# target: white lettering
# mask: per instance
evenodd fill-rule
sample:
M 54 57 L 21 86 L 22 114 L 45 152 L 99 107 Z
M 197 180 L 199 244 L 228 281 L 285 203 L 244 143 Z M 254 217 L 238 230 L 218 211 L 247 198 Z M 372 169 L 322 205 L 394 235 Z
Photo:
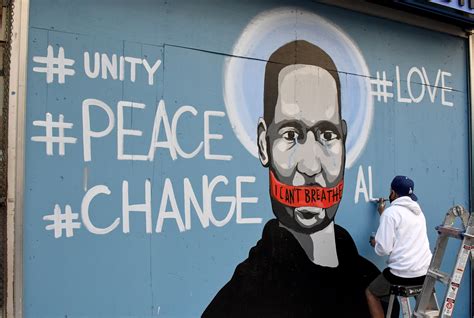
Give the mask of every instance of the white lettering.
M 146 104 L 123 101 L 119 101 L 117 105 L 117 160 L 140 160 L 145 161 L 149 157 L 146 155 L 138 155 L 124 154 L 124 136 L 128 135 L 129 136 L 136 136 L 140 137 L 143 134 L 141 130 L 125 129 L 123 127 L 123 108 L 127 107 L 139 109 L 144 109 Z
M 157 70 L 161 64 L 161 60 L 158 59 L 155 64 L 151 68 L 146 59 L 143 59 L 143 65 L 146 70 L 148 74 L 148 83 L 149 85 L 153 85 L 154 83 L 154 74 Z
M 177 130 L 178 120 L 180 119 L 181 115 L 185 113 L 186 112 L 190 112 L 193 116 L 197 116 L 197 111 L 194 107 L 190 106 L 181 106 L 176 112 L 173 117 L 172 121 L 171 130 L 173 134 L 173 143 L 177 153 L 182 157 L 188 159 L 195 157 L 200 151 L 201 150 L 203 146 L 203 142 L 202 141 L 199 145 L 193 152 L 189 153 L 184 152 L 180 146 L 178 141 L 177 134 Z
M 451 77 L 452 75 L 451 73 L 442 71 L 444 72 L 441 73 L 441 86 L 442 84 L 441 93 L 441 97 L 442 105 L 444 106 L 453 107 L 454 105 L 454 103 L 446 100 L 446 92 L 450 92 L 452 91 L 452 87 L 448 87 L 446 84 L 446 80 L 445 77 Z
M 185 226 L 186 230 L 191 229 L 191 202 L 203 228 L 207 228 L 209 225 L 209 216 L 206 210 L 204 212 L 199 204 L 189 179 L 185 177 L 184 182 L 184 196 L 185 218 Z
M 92 72 L 90 69 L 90 59 L 89 54 L 88 52 L 84 52 L 84 68 L 86 75 L 90 78 L 95 79 L 99 75 L 100 67 L 100 55 L 98 52 L 94 53 L 94 69 Z
M 142 60 L 138 58 L 128 57 L 124 57 L 125 61 L 130 63 L 130 80 L 133 82 L 135 82 L 136 76 L 136 65 L 142 63 Z
M 414 103 L 418 103 L 421 102 L 424 97 L 425 93 L 425 86 L 423 74 L 421 72 L 417 67 L 412 67 L 409 71 L 407 76 L 408 88 L 408 92 L 411 99 Z M 413 74 L 417 74 L 421 81 L 421 91 L 419 95 L 420 96 L 415 97 L 413 94 L 412 89 L 412 78 Z
M 398 102 L 407 103 L 411 103 L 411 99 L 409 98 L 405 98 L 401 96 L 401 86 L 400 75 L 399 66 L 396 66 L 396 73 L 397 91 L 397 100 Z
M 112 55 L 112 59 L 111 61 L 107 55 L 103 53 L 101 57 L 102 71 L 102 76 L 103 80 L 108 78 L 107 73 L 109 73 L 114 80 L 117 79 L 117 55 L 115 54 Z
M 160 233 L 162 230 L 164 219 L 175 219 L 177 225 L 180 232 L 185 231 L 185 227 L 181 218 L 177 204 L 172 184 L 169 178 L 166 177 L 161 200 L 156 228 L 155 232 Z M 166 211 L 168 200 L 171 206 L 171 211 Z
M 368 166 L 368 174 L 369 192 L 369 200 L 374 200 L 373 193 L 373 186 L 372 171 L 372 167 L 370 166 Z
M 148 160 L 153 161 L 156 148 L 168 148 L 168 149 L 173 160 L 177 159 L 176 149 L 173 143 L 174 139 L 168 119 L 164 100 L 160 100 L 156 113 L 154 123 L 151 142 L 148 155 Z M 159 132 L 160 130 L 161 123 L 162 121 L 165 131 L 166 137 L 166 141 L 158 141 Z
M 242 197 L 242 183 L 254 183 L 256 179 L 254 176 L 238 176 L 236 179 L 236 224 L 258 224 L 262 222 L 262 218 L 243 218 L 242 213 L 242 203 L 258 203 L 258 197 Z
M 236 201 L 235 197 L 231 196 L 219 196 L 215 198 L 215 201 L 221 203 L 230 203 L 230 206 L 226 216 L 223 220 L 217 220 L 214 216 L 212 205 L 212 196 L 215 186 L 220 183 L 228 184 L 228 179 L 224 176 L 220 175 L 215 177 L 209 185 L 208 180 L 208 176 L 204 174 L 203 179 L 203 187 L 204 203 L 204 207 L 205 213 L 209 215 L 212 224 L 218 227 L 222 227 L 228 223 L 232 217 L 235 211 Z
M 83 135 L 83 154 L 85 162 L 91 161 L 91 138 L 100 138 L 105 136 L 109 134 L 113 129 L 115 120 L 114 115 L 112 109 L 108 105 L 101 101 L 96 99 L 85 99 L 82 104 Z M 95 106 L 100 108 L 105 111 L 108 117 L 108 124 L 106 129 L 101 131 L 92 131 L 90 125 L 90 106 Z
M 93 225 L 90 219 L 89 214 L 89 209 L 91 201 L 99 194 L 105 194 L 110 196 L 111 192 L 107 186 L 103 185 L 97 185 L 88 190 L 84 196 L 82 201 L 81 208 L 81 216 L 82 222 L 87 229 L 93 234 L 102 235 L 107 234 L 114 230 L 120 223 L 120 219 L 116 218 L 113 223 L 109 226 L 105 228 L 99 228 Z
M 226 113 L 218 111 L 204 111 L 204 144 L 205 158 L 211 160 L 231 160 L 233 156 L 229 155 L 223 155 L 211 154 L 210 140 L 222 140 L 224 135 L 218 134 L 211 134 L 209 124 L 209 120 L 211 116 L 218 117 L 224 117 Z
M 365 202 L 369 202 L 369 197 L 367 188 L 364 174 L 362 166 L 359 166 L 356 184 L 356 189 L 354 199 L 356 205 L 359 201 L 359 197 L 361 193 L 364 195 Z
M 125 71 L 125 58 L 122 56 L 120 56 L 119 61 L 119 80 L 122 81 L 123 81 L 125 76 L 124 77 Z
M 129 233 L 130 231 L 129 218 L 130 212 L 140 212 L 145 213 L 146 227 L 146 233 L 152 233 L 152 222 L 151 199 L 151 182 L 147 179 L 145 182 L 145 204 L 138 204 L 130 205 L 129 200 L 129 187 L 127 181 L 123 181 L 122 186 L 122 209 L 123 229 L 123 233 Z
M 425 83 L 427 84 L 427 88 L 430 99 L 432 103 L 434 103 L 436 95 L 437 90 L 439 83 L 441 72 L 442 71 L 438 69 L 437 75 L 435 81 L 436 82 L 432 85 L 431 85 L 426 71 L 424 67 L 422 67 L 423 77 L 424 75 Z

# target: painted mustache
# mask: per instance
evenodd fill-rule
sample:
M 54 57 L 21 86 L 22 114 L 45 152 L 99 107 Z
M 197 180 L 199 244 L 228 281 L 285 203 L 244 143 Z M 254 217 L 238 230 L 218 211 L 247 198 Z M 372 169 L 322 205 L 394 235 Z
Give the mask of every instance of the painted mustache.
M 272 171 L 270 171 L 270 191 L 271 197 L 286 206 L 293 207 L 311 207 L 328 208 L 337 204 L 341 201 L 343 192 L 343 179 L 334 187 L 308 186 L 293 186 L 282 183 L 276 179 Z

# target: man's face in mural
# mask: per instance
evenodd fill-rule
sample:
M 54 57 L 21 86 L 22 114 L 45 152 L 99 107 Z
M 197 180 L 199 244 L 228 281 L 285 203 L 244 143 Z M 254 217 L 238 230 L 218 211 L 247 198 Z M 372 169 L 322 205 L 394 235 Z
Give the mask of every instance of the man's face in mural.
M 278 97 L 272 122 L 267 124 L 261 119 L 258 131 L 258 139 L 261 161 L 264 166 L 268 166 L 279 182 L 292 186 L 304 186 L 335 187 L 343 178 L 345 159 L 345 149 L 346 125 L 341 118 L 337 87 L 334 77 L 326 70 L 317 66 L 296 64 L 287 66 L 280 71 L 278 78 Z M 338 204 L 332 206 L 326 209 L 312 206 L 292 207 L 286 206 L 272 198 L 272 205 L 274 213 L 282 224 L 298 232 L 313 233 L 326 227 L 333 219 L 337 210 Z

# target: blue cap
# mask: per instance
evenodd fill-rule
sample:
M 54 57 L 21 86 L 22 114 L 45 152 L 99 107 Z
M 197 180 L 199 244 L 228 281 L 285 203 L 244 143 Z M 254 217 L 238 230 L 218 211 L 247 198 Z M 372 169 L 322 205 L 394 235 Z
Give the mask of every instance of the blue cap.
M 414 181 L 409 178 L 405 176 L 397 176 L 392 180 L 391 185 L 391 189 L 400 196 L 409 196 L 412 200 L 417 201 L 418 199 L 416 195 L 414 193 Z

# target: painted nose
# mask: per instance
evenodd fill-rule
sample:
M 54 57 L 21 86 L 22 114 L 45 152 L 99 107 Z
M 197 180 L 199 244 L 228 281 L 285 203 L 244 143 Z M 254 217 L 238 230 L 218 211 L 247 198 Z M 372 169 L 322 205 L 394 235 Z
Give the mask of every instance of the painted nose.
M 305 141 L 300 147 L 301 151 L 300 155 L 300 159 L 297 166 L 297 170 L 301 173 L 308 177 L 313 177 L 321 172 L 322 168 L 321 163 L 321 159 L 322 153 L 320 144 L 317 140 L 313 132 L 309 132 Z

